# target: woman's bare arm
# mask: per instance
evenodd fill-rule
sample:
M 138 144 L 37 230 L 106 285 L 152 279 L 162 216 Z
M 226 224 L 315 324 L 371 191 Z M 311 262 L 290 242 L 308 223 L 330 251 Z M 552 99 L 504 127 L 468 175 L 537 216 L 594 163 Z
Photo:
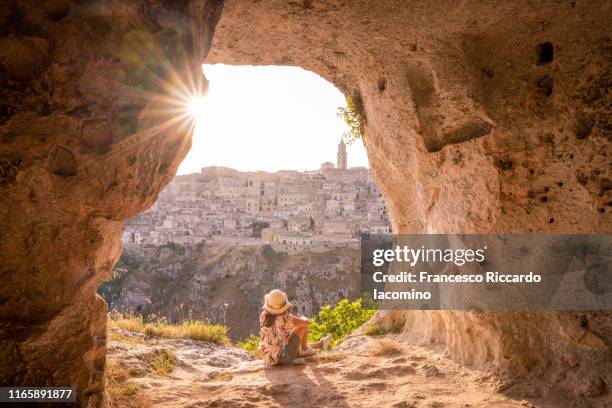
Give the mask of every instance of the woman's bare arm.
M 310 325 L 310 321 L 308 318 L 304 317 L 298 317 L 294 315 L 290 315 L 291 319 L 292 319 L 292 323 L 294 327 L 307 327 Z

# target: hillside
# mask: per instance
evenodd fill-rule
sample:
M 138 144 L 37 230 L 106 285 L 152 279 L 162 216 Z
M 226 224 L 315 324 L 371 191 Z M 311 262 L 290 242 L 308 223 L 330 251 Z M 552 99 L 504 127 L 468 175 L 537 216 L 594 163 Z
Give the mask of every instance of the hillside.
M 324 252 L 315 252 L 292 254 L 277 252 L 268 245 L 237 246 L 233 245 L 207 245 L 185 246 L 171 244 L 166 246 L 146 247 L 138 251 L 125 251 L 116 266 L 112 279 L 100 286 L 99 293 L 106 299 L 110 309 L 126 313 L 161 316 L 173 321 L 191 317 L 224 323 L 230 327 L 230 337 L 234 340 L 241 339 L 258 330 L 258 318 L 263 296 L 270 289 L 277 287 L 287 292 L 298 313 L 313 316 L 323 305 L 334 304 L 341 299 L 356 297 L 359 292 L 359 252 L 358 248 L 336 247 Z

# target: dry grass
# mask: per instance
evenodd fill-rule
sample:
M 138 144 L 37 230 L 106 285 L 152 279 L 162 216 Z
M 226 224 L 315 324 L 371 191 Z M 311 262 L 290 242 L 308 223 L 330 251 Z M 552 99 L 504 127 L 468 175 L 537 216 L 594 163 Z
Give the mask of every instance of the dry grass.
M 145 325 L 144 333 L 151 336 L 174 338 L 187 338 L 195 340 L 224 344 L 229 344 L 229 340 L 227 336 L 227 327 L 195 320 L 183 322 L 182 324 L 174 325 L 161 322 L 153 323 Z
M 364 334 L 370 336 L 378 336 L 383 335 L 386 333 L 383 326 L 379 323 L 374 323 L 370 324 L 367 324 L 364 328 Z
M 346 358 L 347 354 L 335 351 L 327 351 L 319 353 L 316 355 L 317 361 L 324 362 L 333 362 L 340 361 Z
M 109 327 L 115 327 L 129 331 L 143 333 L 149 336 L 172 338 L 181 339 L 187 338 L 195 340 L 203 341 L 222 344 L 230 344 L 227 334 L 228 328 L 224 326 L 197 320 L 186 321 L 179 324 L 171 324 L 161 321 L 150 323 L 145 323 L 141 317 L 122 317 L 114 320 L 109 320 Z
M 405 316 L 400 312 L 396 311 L 392 311 L 389 316 L 389 332 L 398 334 L 402 332 L 406 324 Z
M 402 332 L 406 324 L 405 317 L 401 312 L 393 310 L 383 317 L 365 324 L 363 332 L 365 335 L 374 336 L 378 336 L 390 333 L 398 334 Z
M 372 355 L 379 356 L 391 355 L 398 354 L 402 354 L 403 350 L 400 345 L 395 342 L 387 340 L 380 340 L 376 346 L 371 350 Z
M 149 362 L 150 365 L 156 374 L 164 376 L 169 375 L 173 371 L 177 364 L 177 360 L 174 354 L 171 350 L 165 349 L 157 351 Z
M 108 360 L 106 366 L 106 380 L 108 384 L 108 382 L 117 383 L 122 383 L 126 381 L 129 377 L 129 373 L 123 368 L 118 365 L 112 360 Z
M 143 339 L 136 337 L 134 337 L 126 336 L 120 333 L 114 332 L 109 332 L 107 336 L 108 340 L 110 340 L 132 345 L 137 344 L 143 344 L 147 343 Z
M 118 319 L 114 320 L 109 320 L 108 327 L 114 327 L 125 330 L 129 331 L 134 332 L 144 333 L 145 327 L 146 325 L 141 317 L 127 316 L 129 317 L 122 317 Z
M 129 375 L 127 371 L 119 366 L 111 360 L 108 360 L 106 368 L 106 386 L 105 388 L 106 400 L 110 408 L 145 408 L 150 405 L 147 399 L 139 393 L 140 389 L 140 385 L 136 383 L 127 381 L 129 379 Z
M 125 396 L 130 396 L 134 395 L 140 391 L 140 385 L 136 383 L 131 382 L 127 382 L 123 384 L 122 383 L 121 388 Z

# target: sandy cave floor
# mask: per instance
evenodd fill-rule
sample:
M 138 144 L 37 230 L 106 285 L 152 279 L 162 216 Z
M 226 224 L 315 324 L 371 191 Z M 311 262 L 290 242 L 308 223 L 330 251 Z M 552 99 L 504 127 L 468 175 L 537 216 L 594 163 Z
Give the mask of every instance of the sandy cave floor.
M 510 397 L 496 391 L 500 388 L 490 377 L 460 365 L 427 348 L 410 346 L 396 342 L 393 335 L 379 336 L 357 336 L 349 339 L 332 351 L 315 358 L 300 360 L 293 366 L 264 368 L 261 361 L 252 359 L 248 354 L 236 348 L 186 340 L 145 339 L 143 335 L 112 328 L 116 333 L 109 342 L 109 364 L 119 364 L 130 372 L 129 382 L 140 384 L 139 399 L 152 407 L 221 407 L 225 408 L 286 407 L 358 407 L 431 408 L 454 407 L 570 407 L 561 401 L 551 401 L 550 394 L 545 398 L 535 388 Z M 178 359 L 178 366 L 168 375 L 153 374 L 145 362 L 151 353 L 162 348 L 171 349 Z

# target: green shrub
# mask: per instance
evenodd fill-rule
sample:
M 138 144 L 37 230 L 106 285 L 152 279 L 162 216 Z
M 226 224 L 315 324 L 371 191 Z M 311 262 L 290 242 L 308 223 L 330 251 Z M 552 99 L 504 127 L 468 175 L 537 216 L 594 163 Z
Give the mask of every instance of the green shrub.
M 237 347 L 242 349 L 257 357 L 259 356 L 259 350 L 260 336 L 253 334 L 247 338 L 240 342 L 236 344 Z
M 347 299 L 343 299 L 333 309 L 329 305 L 322 308 L 315 319 L 311 319 L 311 323 L 309 333 L 309 342 L 313 342 L 317 341 L 331 333 L 334 337 L 334 346 L 343 341 L 345 337 L 353 332 L 359 327 L 368 321 L 376 312 L 376 310 L 365 309 L 361 299 L 355 301 L 351 303 Z
M 343 135 L 344 138 L 347 144 L 352 144 L 357 139 L 361 139 L 365 132 L 365 120 L 361 113 L 360 99 L 356 102 L 350 97 L 346 96 L 346 107 L 339 107 L 338 109 L 337 116 L 343 119 L 349 128 Z

